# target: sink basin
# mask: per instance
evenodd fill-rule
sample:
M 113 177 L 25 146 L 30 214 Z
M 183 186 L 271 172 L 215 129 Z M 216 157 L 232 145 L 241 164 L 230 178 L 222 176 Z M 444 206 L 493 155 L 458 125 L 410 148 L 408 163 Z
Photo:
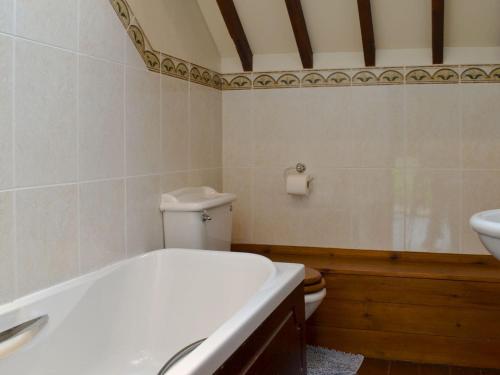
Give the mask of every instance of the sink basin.
M 477 232 L 482 243 L 491 254 L 500 260 L 500 209 L 495 209 L 481 212 L 476 214 L 471 217 L 470 222 L 471 227 Z

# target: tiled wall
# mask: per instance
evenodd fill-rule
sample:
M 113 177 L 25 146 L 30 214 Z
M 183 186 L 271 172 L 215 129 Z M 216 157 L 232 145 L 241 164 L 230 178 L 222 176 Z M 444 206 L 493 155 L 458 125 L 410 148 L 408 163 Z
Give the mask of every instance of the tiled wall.
M 221 189 L 221 125 L 221 90 L 148 71 L 108 0 L 0 0 L 0 303 L 4 302 L 130 256 L 164 246 L 159 204 L 161 192 L 187 185 L 209 185 Z
M 476 211 L 500 207 L 500 83 L 461 83 L 460 70 L 450 76 L 450 84 L 437 83 L 411 84 L 411 77 L 402 73 L 398 84 L 356 86 L 354 78 L 343 87 L 305 87 L 308 83 L 300 77 L 302 84 L 293 85 L 293 79 L 283 83 L 295 88 L 262 89 L 254 74 L 253 85 L 244 90 L 223 91 L 223 144 L 224 190 L 239 194 L 235 207 L 234 242 L 372 249 L 384 249 L 463 253 L 485 253 L 474 232 L 469 228 L 468 219 Z M 286 194 L 283 173 L 286 167 L 294 166 L 298 162 L 304 162 L 314 178 L 310 197 L 294 197 Z M 324 82 L 330 86 L 337 86 L 337 81 Z

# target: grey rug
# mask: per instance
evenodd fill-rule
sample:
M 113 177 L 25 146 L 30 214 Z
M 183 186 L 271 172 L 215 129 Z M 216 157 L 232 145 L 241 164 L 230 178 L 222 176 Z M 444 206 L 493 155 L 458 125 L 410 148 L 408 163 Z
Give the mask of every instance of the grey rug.
M 355 375 L 359 369 L 363 361 L 364 357 L 361 355 L 346 353 L 320 347 L 311 346 L 307 345 L 307 359 L 308 375 Z

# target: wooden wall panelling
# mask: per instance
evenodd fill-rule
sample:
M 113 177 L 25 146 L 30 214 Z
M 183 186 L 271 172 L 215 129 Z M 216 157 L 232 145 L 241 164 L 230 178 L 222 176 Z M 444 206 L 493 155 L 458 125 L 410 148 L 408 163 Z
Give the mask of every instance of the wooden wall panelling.
M 329 249 L 258 245 L 233 245 L 233 249 L 239 251 L 251 251 L 265 255 L 276 261 L 284 261 L 301 263 L 322 270 L 327 287 L 327 296 L 318 310 L 308 321 L 308 343 L 383 359 L 462 366 L 500 368 L 500 318 L 500 281 L 500 262 L 488 256 L 479 256 L 338 249 Z

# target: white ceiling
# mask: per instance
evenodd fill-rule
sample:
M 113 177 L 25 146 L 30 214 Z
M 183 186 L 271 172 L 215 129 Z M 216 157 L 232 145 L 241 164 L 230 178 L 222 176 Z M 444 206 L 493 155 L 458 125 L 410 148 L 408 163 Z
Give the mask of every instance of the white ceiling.
M 372 0 L 372 10 L 376 45 L 377 49 L 419 49 L 431 47 L 431 0 Z M 302 0 L 302 5 L 314 53 L 361 52 L 362 48 L 356 0 Z M 500 47 L 500 0 L 445 0 L 445 47 Z M 254 55 L 297 53 L 297 49 L 284 0 L 234 0 L 239 15 Z M 200 8 L 220 54 L 222 58 L 231 58 L 238 55 L 229 35 L 215 0 L 197 0 Z

